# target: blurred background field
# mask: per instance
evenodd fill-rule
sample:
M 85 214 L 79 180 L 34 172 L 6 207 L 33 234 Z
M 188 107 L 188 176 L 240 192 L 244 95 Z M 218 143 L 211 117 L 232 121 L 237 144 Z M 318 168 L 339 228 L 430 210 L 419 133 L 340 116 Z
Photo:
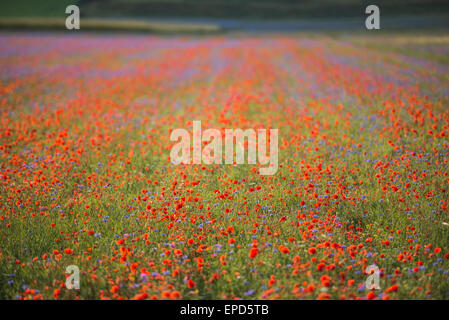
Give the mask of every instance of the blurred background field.
M 0 5 L 0 28 L 35 28 L 58 29 L 64 26 L 66 5 L 75 4 L 79 6 L 82 20 L 82 30 L 115 30 L 165 32 L 206 32 L 229 31 L 315 31 L 364 30 L 365 9 L 372 1 L 360 0 L 344 0 L 340 1 L 326 0 L 306 0 L 302 1 L 282 0 L 153 0 L 48 0 L 38 3 L 30 0 L 19 0 L 15 1 L 3 1 Z M 379 0 L 374 3 L 381 8 L 381 25 L 383 30 L 432 29 L 447 29 L 449 25 L 449 2 L 444 0 L 427 0 L 395 1 Z

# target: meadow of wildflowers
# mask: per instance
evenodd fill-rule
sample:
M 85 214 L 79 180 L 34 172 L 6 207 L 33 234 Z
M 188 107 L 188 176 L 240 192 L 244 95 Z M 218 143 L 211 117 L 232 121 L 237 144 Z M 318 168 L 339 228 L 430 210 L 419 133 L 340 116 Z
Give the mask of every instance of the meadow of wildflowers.
M 447 299 L 449 295 L 448 137 L 449 133 L 449 36 L 439 35 L 420 36 L 387 34 L 371 37 L 292 34 L 260 37 L 242 34 L 199 37 L 29 33 L 1 33 L 0 38 L 0 299 Z M 259 175 L 260 164 L 171 164 L 170 159 L 170 132 L 176 128 L 190 128 L 196 119 L 206 128 L 279 129 L 279 168 L 275 175 Z M 74 264 L 80 271 L 80 290 L 66 289 L 66 267 Z M 368 266 L 375 265 L 380 269 L 380 289 L 365 288 Z

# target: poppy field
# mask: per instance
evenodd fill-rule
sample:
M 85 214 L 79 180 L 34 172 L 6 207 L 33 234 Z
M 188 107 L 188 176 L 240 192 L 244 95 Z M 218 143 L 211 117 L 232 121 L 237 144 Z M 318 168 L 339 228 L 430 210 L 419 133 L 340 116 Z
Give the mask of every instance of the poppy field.
M 449 295 L 449 90 L 449 36 L 438 34 L 421 35 L 384 33 L 374 36 L 350 34 L 331 35 L 302 33 L 257 35 L 169 36 L 4 32 L 0 36 L 0 299 L 447 299 Z M 170 132 L 177 128 L 192 128 L 192 121 L 201 121 L 203 128 L 279 129 L 278 170 L 274 175 L 259 175 L 260 164 L 173 164 L 170 160 Z M 67 266 L 78 266 L 80 289 L 66 288 Z M 379 288 L 366 288 L 367 268 L 374 265 L 379 269 Z

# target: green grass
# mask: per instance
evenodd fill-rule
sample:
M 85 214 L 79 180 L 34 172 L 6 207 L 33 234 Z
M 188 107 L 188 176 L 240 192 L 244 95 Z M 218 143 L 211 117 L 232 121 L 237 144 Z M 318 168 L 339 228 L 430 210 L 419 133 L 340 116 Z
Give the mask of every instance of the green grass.
M 37 2 L 32 0 L 16 0 L 12 1 L 0 1 L 0 17 L 65 17 L 67 16 L 65 12 L 67 6 L 72 4 L 77 5 L 79 1 L 75 0 L 45 0 Z
M 103 19 L 97 19 L 88 18 L 80 20 L 80 31 L 113 31 L 136 32 L 167 33 L 193 33 L 197 34 L 206 33 L 216 33 L 222 31 L 219 26 L 212 24 L 164 22 L 129 20 Z M 0 18 L 0 28 L 9 29 L 46 30 L 67 31 L 65 25 L 65 19 L 57 18 Z

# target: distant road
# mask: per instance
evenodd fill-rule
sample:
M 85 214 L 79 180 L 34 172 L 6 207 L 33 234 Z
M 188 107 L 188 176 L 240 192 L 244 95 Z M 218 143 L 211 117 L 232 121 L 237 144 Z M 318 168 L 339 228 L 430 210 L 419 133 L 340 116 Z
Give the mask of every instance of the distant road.
M 359 17 L 343 18 L 339 19 L 333 18 L 320 18 L 289 20 L 272 20 L 230 19 L 216 19 L 200 18 L 152 19 L 152 21 L 178 22 L 193 23 L 201 23 L 218 25 L 224 30 L 239 31 L 237 30 L 248 31 L 339 31 L 347 30 L 360 31 L 365 30 L 365 15 Z M 415 30 L 420 28 L 427 29 L 449 29 L 449 14 L 442 14 L 440 15 L 400 16 L 396 17 L 381 17 L 381 29 L 411 29 Z

